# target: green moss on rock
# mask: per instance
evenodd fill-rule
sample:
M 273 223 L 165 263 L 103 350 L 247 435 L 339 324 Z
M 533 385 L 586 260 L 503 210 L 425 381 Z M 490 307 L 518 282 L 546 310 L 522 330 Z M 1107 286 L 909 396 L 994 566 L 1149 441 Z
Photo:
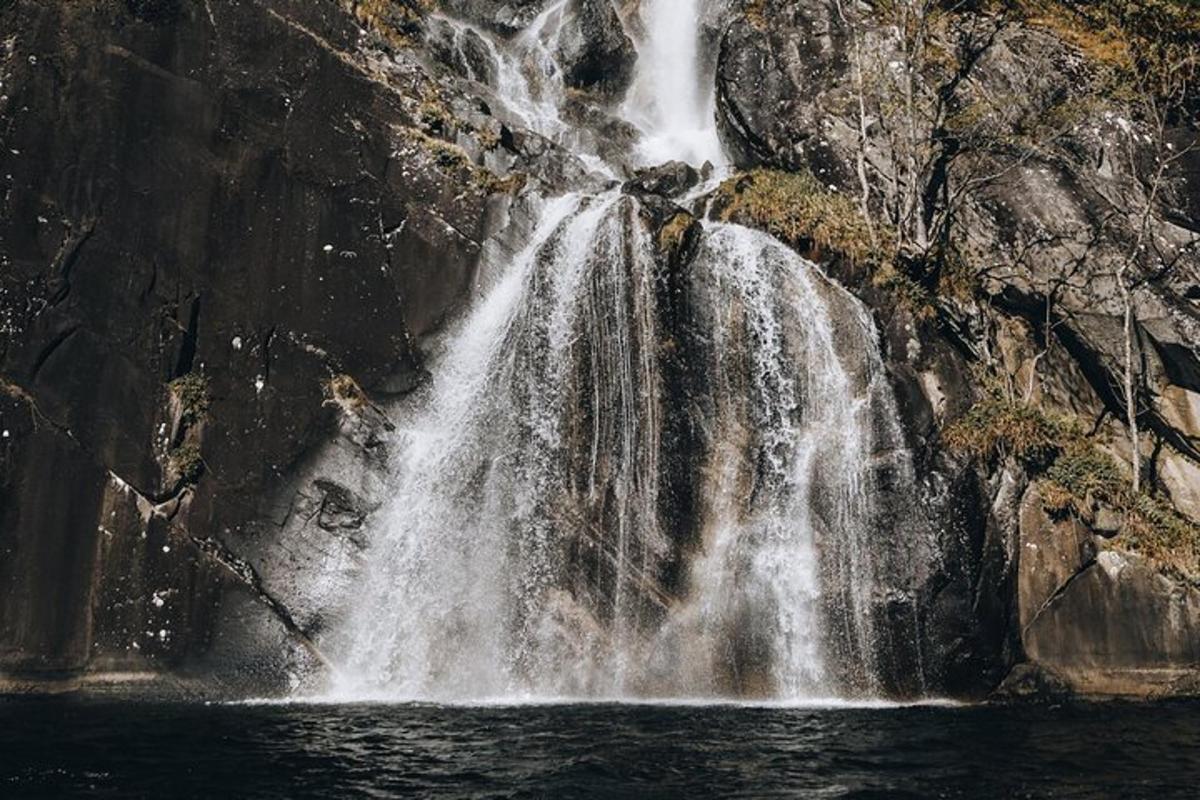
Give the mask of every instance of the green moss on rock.
M 211 402 L 207 378 L 202 374 L 195 372 L 191 372 L 172 381 L 169 385 L 169 390 L 179 405 L 182 422 L 186 425 L 192 425 L 202 420 L 207 416 Z
M 943 440 L 950 449 L 982 459 L 1012 457 L 1019 461 L 1033 478 L 1040 481 L 1042 501 L 1050 512 L 1073 515 L 1087 523 L 1093 523 L 1098 506 L 1108 506 L 1123 522 L 1114 544 L 1124 549 L 1141 554 L 1171 573 L 1193 582 L 1200 578 L 1200 527 L 1174 509 L 1165 497 L 1132 490 L 1130 481 L 1119 463 L 1072 419 L 1052 416 L 1033 404 L 1005 397 L 999 390 L 993 390 L 943 431 Z

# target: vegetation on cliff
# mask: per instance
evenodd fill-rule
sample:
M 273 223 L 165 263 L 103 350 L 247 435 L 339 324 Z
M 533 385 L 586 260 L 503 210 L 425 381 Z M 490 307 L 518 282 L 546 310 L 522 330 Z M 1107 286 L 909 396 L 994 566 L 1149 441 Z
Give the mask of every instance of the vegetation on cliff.
M 951 450 L 985 460 L 1012 458 L 1023 466 L 1030 476 L 1041 482 L 1043 502 L 1053 513 L 1073 515 L 1088 524 L 1095 524 L 1098 511 L 1104 506 L 1116 514 L 1120 522 L 1114 544 L 1142 554 L 1177 575 L 1192 580 L 1200 580 L 1200 526 L 1175 510 L 1168 499 L 1159 494 L 1133 489 L 1129 474 L 1102 443 L 1085 432 L 1079 420 L 1050 412 L 1024 399 L 1008 397 L 1000 387 L 993 385 L 964 415 L 945 428 L 942 439 Z
M 876 264 L 886 256 L 873 241 L 869 227 L 864 221 L 854 200 L 828 186 L 821 185 L 809 172 L 789 172 L 767 169 L 756 169 L 746 174 L 727 179 L 718 190 L 718 201 L 722 207 L 721 215 L 724 220 L 745 216 L 753 224 L 766 230 L 781 240 L 803 250 L 834 253 L 856 263 Z
M 423 19 L 435 6 L 434 0 L 342 0 L 343 4 L 365 28 L 372 31 L 393 47 L 410 47 L 416 42 Z
M 1176 93 L 1182 77 L 1188 85 L 1183 90 L 1195 98 L 1194 82 L 1199 64 L 1196 51 L 1200 35 L 1200 3 L 1189 0 L 1016 0 L 1016 9 L 1027 24 L 1047 29 L 1080 52 L 1098 73 L 1098 89 L 1114 100 L 1135 100 L 1141 87 L 1163 90 L 1169 96 Z
M 1164 419 L 1159 396 L 1165 386 L 1185 378 L 1147 343 L 1163 335 L 1161 325 L 1151 338 L 1143 321 L 1187 314 L 1171 294 L 1183 291 L 1200 246 L 1185 177 L 1196 148 L 1196 82 L 1200 74 L 1200 4 L 1178 0 L 1010 0 L 972 4 L 898 0 L 860 5 L 837 2 L 828 11 L 765 1 L 744 4 L 746 24 L 730 38 L 722 71 L 724 114 L 750 156 L 767 165 L 722 186 L 716 210 L 765 229 L 813 257 L 837 257 L 865 267 L 852 273 L 890 291 L 925 324 L 909 345 L 916 353 L 940 330 L 986 372 L 1027 370 L 1028 391 L 1000 393 L 976 381 L 980 402 L 944 429 L 943 443 L 986 460 L 1010 455 L 1043 483 L 1056 511 L 1088 517 L 1101 504 L 1123 518 L 1118 545 L 1145 553 L 1179 574 L 1200 575 L 1200 539 L 1195 502 L 1181 514 L 1171 503 L 1189 492 L 1164 488 L 1160 458 L 1195 458 L 1187 438 Z M 833 30 L 831 54 L 794 57 L 764 18 L 793 13 L 795 26 L 815 36 Z M 1029 361 L 999 359 L 996 329 L 1020 319 Z M 1193 359 L 1186 322 L 1169 334 L 1172 358 Z M 1045 366 L 1053 357 L 1080 370 L 1069 385 Z M 815 92 L 785 73 L 837 76 Z M 1090 437 L 1076 420 L 1084 413 L 1112 423 Z
M 181 424 L 186 425 L 192 425 L 204 419 L 208 412 L 211 401 L 207 379 L 203 374 L 196 372 L 191 372 L 172 381 L 169 385 L 171 395 L 179 405 Z

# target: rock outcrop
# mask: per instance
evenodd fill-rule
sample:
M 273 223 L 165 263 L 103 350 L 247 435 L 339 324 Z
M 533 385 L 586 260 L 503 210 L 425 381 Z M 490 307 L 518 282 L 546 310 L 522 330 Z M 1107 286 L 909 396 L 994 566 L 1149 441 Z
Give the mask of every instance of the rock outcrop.
M 1029 489 L 1022 503 L 1020 529 L 1021 552 L 1017 594 L 1023 649 L 1028 662 L 1059 677 L 1077 693 L 1113 695 L 1169 694 L 1193 681 L 1200 658 L 1200 589 L 1164 574 L 1141 557 L 1110 548 L 1087 527 L 1075 519 L 1054 520 L 1046 511 L 1036 486 Z
M 567 86 L 578 89 L 599 91 L 618 96 L 629 86 L 636 54 L 633 42 L 625 32 L 611 0 L 572 0 L 564 11 L 566 16 L 557 46 L 557 57 L 564 71 L 564 80 Z

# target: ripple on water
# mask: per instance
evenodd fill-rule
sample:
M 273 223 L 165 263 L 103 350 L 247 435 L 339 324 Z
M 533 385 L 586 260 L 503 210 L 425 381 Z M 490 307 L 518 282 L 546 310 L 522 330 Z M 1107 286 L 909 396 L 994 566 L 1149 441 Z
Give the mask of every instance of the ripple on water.
M 539 796 L 568 797 L 642 796 L 1051 798 L 1193 798 L 1200 769 L 1200 704 L 1179 702 L 1141 705 L 1120 703 L 1027 707 L 931 704 L 908 705 L 631 702 L 540 702 L 466 705 L 272 702 L 194 704 L 138 702 L 63 697 L 0 700 L 0 796 L 178 797 Z

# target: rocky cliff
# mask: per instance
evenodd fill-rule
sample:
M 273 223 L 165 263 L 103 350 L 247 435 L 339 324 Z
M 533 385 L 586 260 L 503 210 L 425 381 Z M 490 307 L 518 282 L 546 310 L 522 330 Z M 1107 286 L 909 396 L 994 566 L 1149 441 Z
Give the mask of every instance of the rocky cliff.
M 451 28 L 422 0 L 110 0 L 92 3 L 0 1 L 0 174 L 0 674 L 16 685 L 169 675 L 207 685 L 278 688 L 296 663 L 318 662 L 326 594 L 352 586 L 363 552 L 360 532 L 378 495 L 388 404 L 422 383 L 424 357 L 479 278 L 528 234 L 531 200 L 607 179 L 497 105 L 483 30 L 511 37 L 537 20 L 542 2 L 442 2 L 444 12 L 475 27 Z M 1031 691 L 1142 694 L 1195 690 L 1200 641 L 1200 164 L 1191 83 L 1197 20 L 1165 0 L 1134 20 L 1113 2 L 1096 11 L 1064 3 L 854 4 L 831 0 L 752 0 L 711 6 L 706 28 L 723 139 L 741 171 L 694 204 L 670 198 L 699 179 L 682 168 L 643 175 L 629 186 L 655 218 L 668 259 L 686 261 L 693 214 L 761 227 L 816 261 L 873 308 L 919 475 L 920 531 L 938 540 L 916 611 L 939 692 L 970 696 Z M 568 31 L 553 52 L 572 88 L 567 109 L 594 149 L 625 147 L 633 134 L 607 113 L 628 87 L 637 4 L 571 0 Z
M 946 652 L 950 687 L 998 679 L 1015 663 L 1023 665 L 1004 687 L 1018 692 L 1042 668 L 1063 685 L 1088 692 L 1142 693 L 1193 684 L 1196 660 L 1198 428 L 1200 333 L 1195 94 L 1174 78 L 1195 74 L 1196 15 L 1183 4 L 1016 3 L 919 9 L 905 4 L 870 6 L 833 2 L 748 4 L 723 35 L 718 76 L 720 121 L 746 167 L 767 167 L 733 190 L 750 198 L 731 209 L 824 258 L 832 272 L 872 301 L 890 346 L 891 365 L 929 481 L 927 493 L 946 557 L 930 590 L 931 645 Z M 870 225 L 852 230 L 826 221 L 856 204 Z M 807 197 L 807 219 L 779 210 Z M 817 177 L 802 187 L 785 175 L 798 172 Z
M 451 124 L 432 81 L 409 62 L 374 57 L 391 44 L 336 3 L 7 2 L 3 9 L 4 208 L 0 249 L 2 262 L 3 456 L 0 663 L 12 675 L 160 669 L 178 665 L 207 649 L 215 604 L 256 585 L 222 543 L 256 535 L 252 523 L 272 525 L 279 511 L 264 504 L 336 426 L 340 405 L 357 403 L 361 392 L 402 393 L 419 378 L 416 342 L 452 310 L 469 283 L 493 192 L 492 177 L 449 141 Z M 497 147 L 498 126 L 470 131 L 471 142 Z M 326 517 L 351 501 L 315 490 Z

